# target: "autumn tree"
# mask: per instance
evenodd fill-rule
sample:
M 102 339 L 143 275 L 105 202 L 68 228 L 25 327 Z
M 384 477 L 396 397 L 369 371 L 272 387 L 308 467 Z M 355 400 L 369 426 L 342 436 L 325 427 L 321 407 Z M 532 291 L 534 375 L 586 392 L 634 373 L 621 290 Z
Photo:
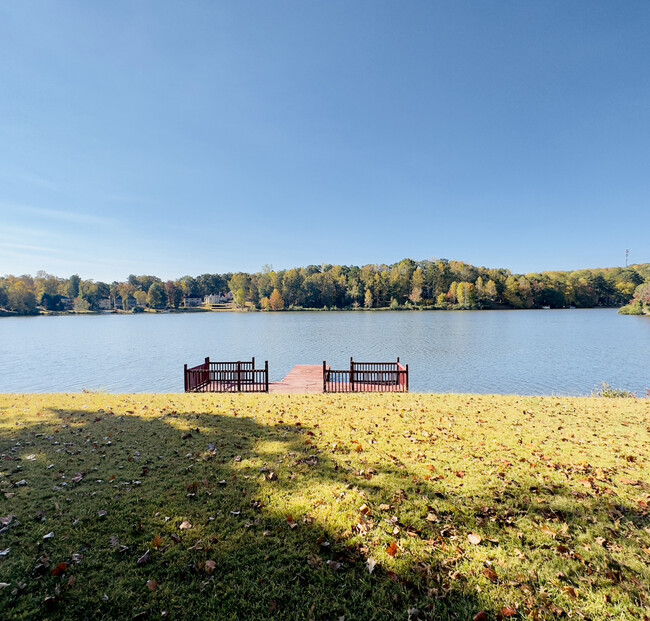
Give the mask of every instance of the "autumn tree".
M 117 290 L 122 299 L 122 307 L 124 311 L 128 311 L 130 306 L 129 303 L 129 299 L 135 291 L 135 287 L 129 283 L 123 283 L 117 286 Z
M 274 289 L 269 300 L 270 306 L 273 311 L 279 311 L 284 309 L 284 301 L 278 289 Z

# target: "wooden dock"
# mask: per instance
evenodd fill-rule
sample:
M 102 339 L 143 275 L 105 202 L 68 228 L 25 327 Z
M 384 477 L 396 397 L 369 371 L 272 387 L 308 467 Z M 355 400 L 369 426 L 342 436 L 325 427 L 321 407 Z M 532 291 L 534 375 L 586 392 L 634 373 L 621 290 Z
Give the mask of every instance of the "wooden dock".
M 311 394 L 323 392 L 323 373 L 321 365 L 296 365 L 290 372 L 281 382 L 273 383 L 269 383 L 269 393 L 274 394 Z
M 255 368 L 255 357 L 248 361 L 213 362 L 207 356 L 202 364 L 189 368 L 185 364 L 184 371 L 185 392 L 216 392 L 295 394 L 341 393 L 368 392 L 408 392 L 408 365 L 403 366 L 397 357 L 397 362 L 355 362 L 351 357 L 349 369 L 333 369 L 324 361 L 322 365 L 296 365 L 281 382 L 269 382 L 269 366 L 266 360 L 263 368 Z

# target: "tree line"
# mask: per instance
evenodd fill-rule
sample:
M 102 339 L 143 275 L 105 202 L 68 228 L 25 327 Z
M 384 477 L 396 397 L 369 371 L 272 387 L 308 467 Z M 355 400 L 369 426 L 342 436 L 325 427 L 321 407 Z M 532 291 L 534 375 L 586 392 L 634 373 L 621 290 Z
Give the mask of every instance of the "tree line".
M 41 311 L 62 311 L 72 299 L 76 311 L 112 309 L 130 310 L 131 301 L 135 299 L 137 306 L 155 309 L 180 309 L 188 298 L 202 298 L 209 295 L 232 293 L 234 304 L 240 308 L 268 310 L 333 309 L 395 309 L 434 308 L 438 309 L 563 308 L 619 307 L 632 299 L 638 287 L 650 282 L 650 264 L 563 272 L 556 271 L 515 275 L 506 269 L 478 267 L 462 262 L 443 259 L 420 261 L 405 259 L 392 265 L 345 266 L 324 264 L 276 271 L 270 265 L 255 273 L 205 274 L 164 281 L 152 275 L 130 275 L 126 281 L 109 283 L 82 279 L 77 275 L 61 278 L 41 271 L 34 275 L 0 277 L 0 308 L 15 314 L 35 314 Z

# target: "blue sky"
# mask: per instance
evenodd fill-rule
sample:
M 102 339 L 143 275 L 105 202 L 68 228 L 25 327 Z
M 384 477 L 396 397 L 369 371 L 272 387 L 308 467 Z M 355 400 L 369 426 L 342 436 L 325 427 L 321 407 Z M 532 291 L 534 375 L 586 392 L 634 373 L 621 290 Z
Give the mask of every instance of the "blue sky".
M 112 281 L 147 272 L 166 278 L 209 272 L 254 271 L 269 263 L 277 269 L 319 263 L 359 264 L 442 257 L 521 272 L 623 265 L 625 248 L 630 248 L 630 262 L 650 262 L 650 4 L 646 1 L 430 1 L 121 2 L 49 1 L 17 2 L 0 0 L 0 274 L 46 272 Z

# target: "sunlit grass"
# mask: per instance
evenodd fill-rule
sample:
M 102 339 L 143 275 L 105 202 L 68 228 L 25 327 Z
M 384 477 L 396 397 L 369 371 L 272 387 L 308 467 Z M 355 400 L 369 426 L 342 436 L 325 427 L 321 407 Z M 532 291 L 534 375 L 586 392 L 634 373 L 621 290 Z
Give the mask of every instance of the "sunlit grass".
M 650 404 L 649 400 L 500 397 L 468 395 L 287 395 L 0 395 L 0 518 L 13 517 L 0 537 L 0 577 L 0 618 L 159 618 L 164 611 L 170 618 L 297 619 L 375 619 L 394 618 L 469 619 L 484 611 L 488 618 L 641 618 L 650 605 Z

